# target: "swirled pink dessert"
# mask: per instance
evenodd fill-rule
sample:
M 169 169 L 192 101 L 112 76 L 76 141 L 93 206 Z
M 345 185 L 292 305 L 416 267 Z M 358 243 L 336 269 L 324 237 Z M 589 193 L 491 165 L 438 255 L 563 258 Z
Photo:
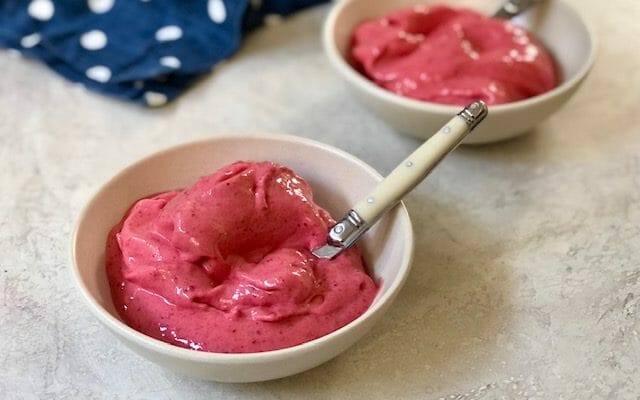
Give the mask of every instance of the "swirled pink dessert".
M 490 105 L 514 102 L 544 93 L 557 86 L 559 78 L 554 58 L 533 35 L 505 20 L 493 19 L 468 9 L 456 9 L 438 5 L 429 7 L 421 5 L 395 12 L 381 18 L 365 22 L 358 26 L 352 37 L 351 59 L 355 67 L 376 84 L 399 95 L 430 102 L 457 105 L 465 105 L 476 100 L 482 100 Z
M 191 188 L 158 194 L 136 202 L 121 222 L 110 233 L 106 247 L 106 268 L 114 304 L 123 320 L 130 326 L 145 334 L 175 345 L 202 351 L 231 353 L 258 352 L 290 347 L 325 335 L 351 322 L 368 308 L 377 292 L 377 286 L 367 274 L 359 249 L 353 247 L 333 260 L 317 259 L 309 251 L 326 243 L 326 232 L 334 222 L 327 212 L 314 203 L 311 186 L 289 169 L 269 162 L 236 162 L 198 180 Z

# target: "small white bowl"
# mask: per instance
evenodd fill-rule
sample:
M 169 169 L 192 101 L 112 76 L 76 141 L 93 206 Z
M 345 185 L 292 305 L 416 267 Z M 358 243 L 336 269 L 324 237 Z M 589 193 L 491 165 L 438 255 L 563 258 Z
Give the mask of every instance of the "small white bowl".
M 490 106 L 489 115 L 483 123 L 465 139 L 465 143 L 487 143 L 503 140 L 529 131 L 561 107 L 577 90 L 589 72 L 595 60 L 595 37 L 593 31 L 580 14 L 563 1 L 555 0 L 542 3 L 514 19 L 515 23 L 526 28 L 540 39 L 553 54 L 559 66 L 562 80 L 559 86 L 548 92 L 528 99 L 501 105 Z M 345 58 L 350 49 L 352 33 L 360 22 L 385 15 L 392 11 L 418 4 L 442 4 L 475 9 L 488 15 L 497 10 L 504 0 L 494 0 L 481 2 L 469 0 L 344 0 L 337 3 L 325 21 L 323 39 L 325 51 L 331 63 L 346 81 L 353 94 L 374 114 L 396 130 L 424 139 L 429 137 L 463 107 L 444 105 L 416 100 L 397 95 L 378 86 L 362 75 L 349 64 Z
M 258 353 L 230 354 L 199 352 L 174 346 L 147 336 L 128 327 L 118 315 L 112 302 L 105 269 L 105 245 L 108 233 L 135 201 L 151 194 L 191 185 L 201 176 L 209 174 L 222 166 L 238 160 L 269 160 L 289 167 L 307 180 L 313 188 L 316 201 L 338 218 L 371 189 L 382 178 L 375 170 L 356 158 L 338 149 L 309 140 L 291 136 L 271 135 L 267 136 L 240 136 L 218 137 L 175 147 L 152 155 L 126 168 L 102 187 L 88 204 L 79 219 L 73 239 L 72 251 L 73 269 L 78 284 L 92 311 L 116 336 L 137 353 L 162 366 L 193 377 L 224 382 L 244 382 L 268 380 L 288 376 L 316 366 L 336 356 L 362 337 L 384 313 L 400 290 L 409 272 L 413 251 L 413 235 L 409 216 L 403 203 L 397 206 L 376 224 L 360 243 L 370 273 L 380 286 L 379 292 L 369 309 L 354 321 L 333 333 L 306 343 L 286 349 Z

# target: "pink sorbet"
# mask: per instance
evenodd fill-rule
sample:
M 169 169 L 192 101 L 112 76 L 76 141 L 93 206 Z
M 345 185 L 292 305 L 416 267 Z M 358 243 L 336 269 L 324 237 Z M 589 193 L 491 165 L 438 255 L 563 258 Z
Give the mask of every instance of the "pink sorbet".
M 327 231 L 334 222 L 329 213 L 315 204 L 310 186 L 290 169 L 268 162 L 236 162 L 198 180 L 194 186 L 184 190 L 171 191 L 142 199 L 134 204 L 121 223 L 111 231 L 106 246 L 106 268 L 114 304 L 120 315 L 129 326 L 145 334 L 174 345 L 203 351 L 231 353 L 260 352 L 294 346 L 325 335 L 347 324 L 366 311 L 378 291 L 376 285 L 367 274 L 359 249 L 353 247 L 333 260 L 316 259 L 309 251 L 326 243 Z
M 416 6 L 411 8 L 398 11 L 381 18 L 365 22 L 358 26 L 353 35 L 351 55 L 354 66 L 378 85 L 397 94 L 424 101 L 455 105 L 465 105 L 476 100 L 482 100 L 490 105 L 514 102 L 544 93 L 556 87 L 559 79 L 556 65 L 552 56 L 537 39 L 525 30 L 505 20 L 493 19 L 468 9 L 455 9 L 444 6 Z

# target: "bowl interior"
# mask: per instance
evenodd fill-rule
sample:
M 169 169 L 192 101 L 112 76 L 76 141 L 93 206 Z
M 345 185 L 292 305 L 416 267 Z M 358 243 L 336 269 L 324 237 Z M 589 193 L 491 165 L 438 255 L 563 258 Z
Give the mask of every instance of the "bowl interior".
M 561 84 L 570 80 L 585 68 L 592 56 L 593 49 L 592 36 L 584 21 L 576 11 L 560 0 L 543 2 L 517 17 L 513 19 L 514 23 L 527 29 L 536 35 L 553 54 L 557 62 L 562 79 Z M 348 0 L 337 5 L 333 16 L 328 19 L 328 25 L 325 39 L 330 47 L 334 47 L 342 62 L 346 63 L 347 56 L 350 48 L 352 32 L 361 22 L 381 16 L 404 7 L 420 4 L 444 4 L 456 7 L 463 7 L 477 10 L 486 14 L 492 14 L 505 0 L 489 0 L 481 2 L 470 0 L 387 0 L 374 2 L 366 0 Z M 368 81 L 351 67 L 351 78 Z
M 201 176 L 212 173 L 219 167 L 238 160 L 269 160 L 289 167 L 308 181 L 313 188 L 316 202 L 330 211 L 335 218 L 339 218 L 353 204 L 368 192 L 381 178 L 374 170 L 352 156 L 333 148 L 305 139 L 274 135 L 270 136 L 241 136 L 217 138 L 183 145 L 155 154 L 127 168 L 102 187 L 87 206 L 78 223 L 73 248 L 76 275 L 85 295 L 102 318 L 113 318 L 119 321 L 122 328 L 129 329 L 122 324 L 112 302 L 104 266 L 106 238 L 110 229 L 117 224 L 133 202 L 147 195 L 191 185 Z M 370 273 L 380 285 L 380 290 L 370 310 L 390 296 L 401 284 L 408 271 L 408 263 L 413 249 L 411 226 L 404 206 L 400 205 L 385 216 L 365 236 L 360 244 Z

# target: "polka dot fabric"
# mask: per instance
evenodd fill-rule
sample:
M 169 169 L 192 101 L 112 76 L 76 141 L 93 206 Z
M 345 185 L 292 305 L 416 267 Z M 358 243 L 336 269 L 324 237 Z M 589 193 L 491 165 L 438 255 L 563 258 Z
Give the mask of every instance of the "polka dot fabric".
M 31 57 L 39 59 L 70 80 L 83 83 L 87 88 L 109 95 L 138 102 L 151 107 L 161 106 L 174 99 L 202 75 L 211 71 L 215 64 L 231 55 L 240 45 L 243 33 L 262 24 L 265 18 L 273 14 L 285 15 L 328 0 L 56 0 L 1 0 L 0 5 L 0 46 L 14 48 Z

